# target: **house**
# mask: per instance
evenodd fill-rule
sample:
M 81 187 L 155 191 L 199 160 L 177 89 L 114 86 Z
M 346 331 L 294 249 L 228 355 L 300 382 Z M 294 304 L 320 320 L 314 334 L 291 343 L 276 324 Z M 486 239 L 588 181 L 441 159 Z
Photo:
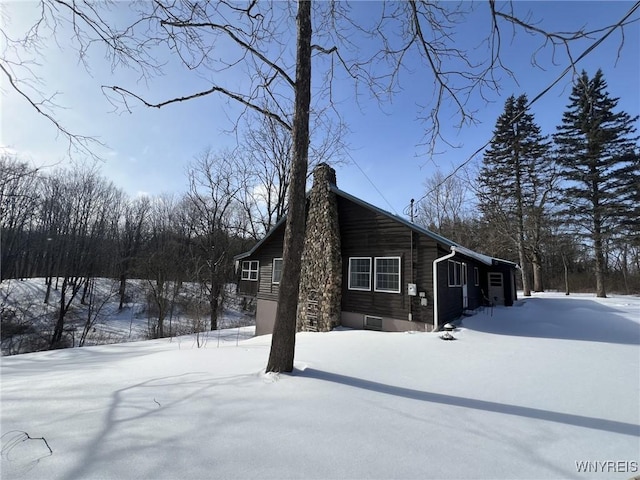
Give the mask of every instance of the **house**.
M 298 306 L 297 331 L 328 331 L 336 326 L 387 331 L 432 331 L 461 316 L 463 312 L 489 303 L 511 306 L 516 298 L 515 276 L 517 264 L 480 254 L 344 192 L 337 187 L 335 170 L 326 164 L 319 164 L 314 171 L 314 184 L 307 198 L 307 220 Z M 282 270 L 285 221 L 281 220 L 249 251 L 236 257 L 236 265 L 240 268 L 239 294 L 256 296 L 256 335 L 271 334 L 275 320 Z

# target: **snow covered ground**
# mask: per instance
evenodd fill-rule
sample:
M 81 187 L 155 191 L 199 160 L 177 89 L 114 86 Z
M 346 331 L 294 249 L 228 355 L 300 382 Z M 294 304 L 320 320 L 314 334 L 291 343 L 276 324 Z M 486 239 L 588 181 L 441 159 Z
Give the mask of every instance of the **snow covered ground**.
M 82 288 L 74 299 L 65 320 L 64 345 L 79 346 L 87 320 L 90 324 L 86 331 L 85 345 L 100 345 L 145 340 L 149 338 L 157 323 L 157 313 L 153 311 L 153 303 L 150 299 L 150 285 L 146 280 L 127 280 L 127 303 L 119 310 L 118 280 L 99 278 L 93 282 L 93 296 L 82 303 Z M 52 288 L 49 303 L 44 303 L 46 284 L 44 278 L 32 278 L 21 280 L 5 280 L 0 283 L 0 311 L 3 315 L 2 355 L 10 355 L 48 349 L 57 316 L 60 293 L 59 288 Z M 174 306 L 163 322 L 166 336 L 174 336 L 208 330 L 210 319 L 204 308 L 197 306 L 200 299 L 198 284 L 184 283 L 174 300 Z M 223 309 L 218 319 L 219 328 L 242 327 L 255 323 L 254 316 L 242 308 L 241 301 L 235 294 L 235 285 L 228 284 Z M 203 341 L 211 340 L 212 334 L 202 336 Z M 19 332 L 10 336 L 7 331 Z M 5 321 L 9 316 L 14 314 L 10 321 Z M 89 312 L 90 299 L 92 308 Z
M 264 375 L 271 337 L 240 338 L 251 333 L 249 326 L 198 348 L 193 337 L 188 337 L 42 352 L 2 358 L 2 478 L 61 479 L 375 478 L 579 478 L 628 479 L 640 473 L 640 298 L 621 296 L 603 299 L 582 295 L 537 294 L 514 307 L 487 310 L 465 319 L 463 327 L 454 332 L 455 341 L 442 341 L 436 333 L 387 333 L 345 330 L 297 334 L 296 371 L 290 375 Z

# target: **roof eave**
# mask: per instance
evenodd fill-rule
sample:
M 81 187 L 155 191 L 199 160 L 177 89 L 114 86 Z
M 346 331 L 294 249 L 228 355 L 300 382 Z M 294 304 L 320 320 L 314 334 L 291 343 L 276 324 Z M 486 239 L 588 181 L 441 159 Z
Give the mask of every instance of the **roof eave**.
M 264 237 L 260 240 L 248 251 L 234 256 L 234 260 L 237 261 L 249 257 L 274 233 L 275 229 L 276 231 L 286 220 L 286 214 L 281 219 L 277 221 L 275 225 L 266 233 Z

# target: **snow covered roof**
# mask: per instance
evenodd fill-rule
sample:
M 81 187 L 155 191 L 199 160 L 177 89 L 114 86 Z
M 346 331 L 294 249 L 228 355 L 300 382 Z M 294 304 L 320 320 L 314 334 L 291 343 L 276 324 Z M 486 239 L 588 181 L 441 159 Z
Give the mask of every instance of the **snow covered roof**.
M 461 254 L 474 259 L 478 261 L 487 265 L 494 265 L 497 263 L 509 264 L 515 266 L 517 265 L 513 262 L 493 257 L 476 252 L 466 248 L 459 245 L 456 245 L 451 248 L 457 252 Z

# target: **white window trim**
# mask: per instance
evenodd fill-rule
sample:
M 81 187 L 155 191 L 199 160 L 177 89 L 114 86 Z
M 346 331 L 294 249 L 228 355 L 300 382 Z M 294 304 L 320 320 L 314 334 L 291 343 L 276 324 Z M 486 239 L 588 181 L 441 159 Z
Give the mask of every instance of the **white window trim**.
M 249 261 L 243 261 L 242 263 L 241 280 L 246 281 L 258 281 L 259 271 L 259 261 L 255 260 Z M 255 273 L 255 278 L 250 278 L 252 277 L 251 273 Z M 251 268 L 254 263 L 256 267 L 255 269 Z M 248 264 L 248 268 L 245 268 L 245 264 Z
M 372 279 L 372 257 L 349 257 L 348 276 L 348 289 L 358 291 L 371 291 Z M 351 274 L 352 260 L 369 260 L 369 283 L 368 288 L 356 287 L 352 287 L 351 282 Z
M 280 285 L 280 280 L 278 281 L 275 280 L 275 270 L 276 272 L 275 265 L 276 261 L 278 261 L 283 262 L 283 258 L 279 257 L 277 257 L 273 259 L 272 268 L 272 284 Z M 282 266 L 281 268 L 281 276 L 282 274 Z
M 388 256 L 384 257 L 374 257 L 374 291 L 377 292 L 384 293 L 397 294 L 401 293 L 402 285 L 402 275 L 401 277 L 402 264 L 401 257 L 397 256 Z M 398 290 L 381 289 L 377 288 L 377 260 L 398 260 Z
M 475 286 L 479 286 L 480 282 L 480 278 L 479 269 L 478 267 L 474 267 L 474 284 Z

